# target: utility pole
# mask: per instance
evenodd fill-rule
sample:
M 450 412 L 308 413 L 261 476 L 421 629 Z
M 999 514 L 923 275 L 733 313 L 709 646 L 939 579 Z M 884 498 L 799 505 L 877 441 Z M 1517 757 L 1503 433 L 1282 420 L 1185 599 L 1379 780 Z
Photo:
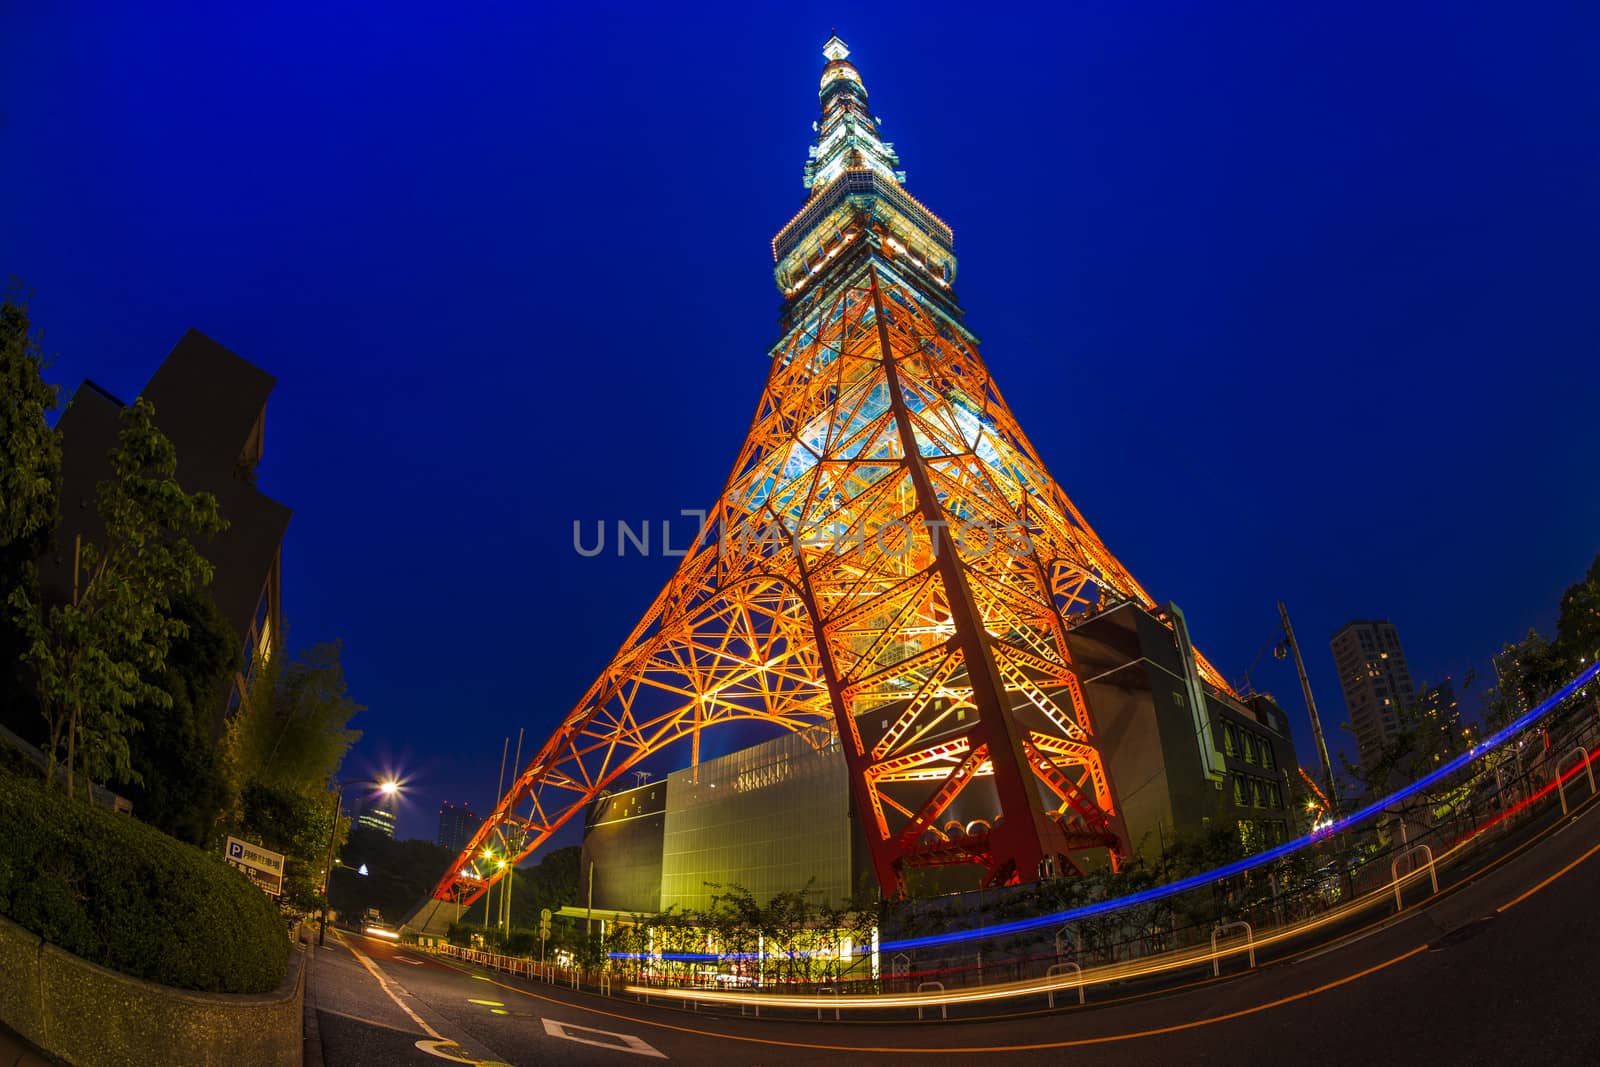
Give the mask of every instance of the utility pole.
M 1296 640 L 1285 604 L 1280 600 L 1278 605 L 1287 644 L 1294 657 L 1319 756 L 1321 760 L 1330 808 L 1330 817 L 1337 818 L 1340 810 L 1334 775 L 1322 728 L 1300 648 Z
M 495 896 L 494 891 L 496 882 L 493 877 L 494 867 L 487 866 L 489 884 L 485 890 L 484 901 L 483 927 L 486 935 L 489 927 L 492 923 L 498 930 L 498 916 L 493 907 Z M 504 779 L 506 760 L 509 754 L 509 735 L 503 740 L 502 760 L 496 795 L 504 796 Z M 494 864 L 493 848 L 491 844 L 487 850 L 490 854 L 484 858 L 486 864 Z M 501 844 L 503 849 L 504 842 L 502 837 Z
M 516 847 L 508 850 L 508 864 L 505 875 L 505 885 L 502 897 L 502 908 L 503 926 L 506 936 L 510 935 L 512 913 L 511 904 L 515 870 L 515 856 L 519 854 L 524 840 L 519 833 Z M 519 728 L 518 745 L 511 766 L 513 776 L 519 774 L 520 762 L 520 754 L 523 742 L 524 728 Z
M 591 936 L 591 928 L 593 904 L 593 893 L 594 861 L 590 860 L 588 871 L 587 905 L 585 933 L 586 939 Z

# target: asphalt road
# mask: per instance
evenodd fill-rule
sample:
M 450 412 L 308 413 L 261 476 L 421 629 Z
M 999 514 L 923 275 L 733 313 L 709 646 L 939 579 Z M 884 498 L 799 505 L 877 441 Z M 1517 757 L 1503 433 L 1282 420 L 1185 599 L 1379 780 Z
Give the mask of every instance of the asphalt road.
M 320 950 L 307 987 L 326 1063 L 332 1067 L 449 1062 L 643 1064 L 660 1057 L 691 1064 L 950 1062 L 1023 1054 L 1042 1062 L 1145 1065 L 1204 1064 L 1588 1064 L 1600 1062 L 1600 1014 L 1593 1011 L 1600 980 L 1600 806 L 1591 805 L 1518 853 L 1432 904 L 1331 949 L 1320 948 L 1256 970 L 1153 997 L 1116 1001 L 1111 990 L 1091 991 L 1088 1007 L 1046 1012 L 1042 1003 L 1009 1003 L 1012 1015 L 950 1021 L 842 1022 L 713 1016 L 583 993 L 461 967 L 375 939 L 343 935 Z M 454 1042 L 432 1055 L 419 1043 Z

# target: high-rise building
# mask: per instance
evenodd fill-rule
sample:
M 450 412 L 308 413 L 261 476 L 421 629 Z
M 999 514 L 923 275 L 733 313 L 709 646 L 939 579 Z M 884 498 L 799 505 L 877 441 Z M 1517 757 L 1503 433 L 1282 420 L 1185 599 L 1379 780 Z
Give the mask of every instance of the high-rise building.
M 1360 762 L 1367 767 L 1376 759 L 1384 744 L 1399 734 L 1401 709 L 1414 705 L 1416 693 L 1396 629 L 1389 620 L 1356 620 L 1348 623 L 1335 634 L 1330 642 L 1344 696 L 1348 719 L 1356 740 Z
M 357 815 L 356 820 L 357 825 L 376 831 L 391 839 L 395 836 L 397 817 L 395 796 L 379 793 L 368 799 Z
M 465 848 L 482 822 L 481 818 L 464 805 L 459 805 L 446 802 L 440 808 L 436 844 L 458 854 Z
M 1418 702 L 1417 728 L 1425 733 L 1421 742 L 1431 750 L 1436 763 L 1462 752 L 1473 743 L 1474 731 L 1462 725 L 1459 704 L 1451 679 L 1447 678 L 1442 682 L 1421 692 Z

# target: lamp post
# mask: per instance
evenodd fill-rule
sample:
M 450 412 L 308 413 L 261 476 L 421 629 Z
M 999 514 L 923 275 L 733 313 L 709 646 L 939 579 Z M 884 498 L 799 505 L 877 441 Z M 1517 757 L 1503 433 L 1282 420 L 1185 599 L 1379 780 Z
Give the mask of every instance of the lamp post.
M 379 791 L 387 796 L 394 796 L 399 790 L 399 783 L 393 779 L 379 780 L 369 778 L 335 784 L 334 791 L 333 819 L 330 828 L 326 858 L 321 917 L 318 935 L 318 945 L 324 944 L 328 917 L 329 896 L 331 887 L 331 877 L 338 823 L 342 815 L 342 793 L 346 788 L 363 785 L 376 786 Z

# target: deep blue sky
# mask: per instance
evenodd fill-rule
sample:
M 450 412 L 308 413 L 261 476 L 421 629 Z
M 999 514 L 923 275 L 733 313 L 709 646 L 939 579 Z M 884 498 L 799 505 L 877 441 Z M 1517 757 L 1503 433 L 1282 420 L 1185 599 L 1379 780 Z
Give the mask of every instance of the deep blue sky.
M 369 707 L 351 772 L 403 768 L 413 782 L 401 834 L 431 836 L 441 799 L 491 806 L 502 738 L 525 725 L 534 746 L 575 702 L 670 572 L 671 559 L 578 559 L 571 547 L 572 519 L 659 519 L 713 499 L 748 423 L 777 331 L 768 238 L 799 207 L 824 38 L 838 25 L 909 172 L 909 188 L 956 228 L 961 295 L 990 365 L 1051 470 L 1124 563 L 1159 597 L 1182 604 L 1202 648 L 1234 679 L 1275 630 L 1277 598 L 1289 601 L 1330 730 L 1344 717 L 1327 637 L 1350 617 L 1392 617 L 1420 679 L 1463 674 L 1529 625 L 1550 626 L 1557 598 L 1600 547 L 1594 442 L 1600 239 L 1600 8 L 1593 4 L 1072 4 L 995 19 L 971 4 L 857 8 L 841 5 L 510 6 L 465 18 L 440 5 L 150 15 L 127 8 L 0 14 L 0 273 L 23 277 L 67 388 L 87 377 L 131 398 L 186 329 L 195 326 L 276 375 L 261 486 L 296 509 L 285 551 L 287 611 L 296 643 L 343 637 L 351 690 Z M 1301 713 L 1292 672 L 1268 657 L 1253 678 Z

